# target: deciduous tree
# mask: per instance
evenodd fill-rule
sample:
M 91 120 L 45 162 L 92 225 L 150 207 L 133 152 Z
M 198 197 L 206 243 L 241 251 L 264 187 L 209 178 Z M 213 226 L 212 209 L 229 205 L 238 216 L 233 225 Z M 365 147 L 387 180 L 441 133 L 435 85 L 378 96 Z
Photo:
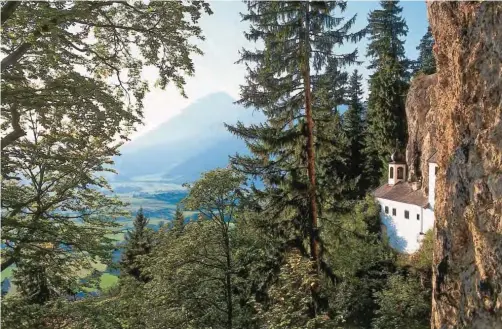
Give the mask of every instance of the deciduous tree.
M 191 55 L 202 53 L 191 38 L 202 39 L 202 33 L 197 24 L 202 12 L 211 13 L 208 5 L 202 1 L 137 2 L 117 1 L 85 2 L 78 1 L 56 2 L 26 2 L 4 1 L 2 5 L 2 52 L 4 56 L 1 63 L 2 119 L 2 151 L 27 134 L 23 122 L 30 111 L 42 114 L 47 110 L 58 108 L 62 117 L 84 116 L 98 120 L 106 116 L 122 116 L 130 128 L 141 121 L 144 95 L 148 90 L 148 81 L 141 76 L 143 67 L 148 66 L 156 68 L 158 73 L 157 85 L 164 89 L 168 83 L 174 83 L 182 93 L 186 75 L 191 75 L 194 71 Z M 116 130 L 117 135 L 125 135 L 123 131 Z
M 230 169 L 218 169 L 204 173 L 200 180 L 191 185 L 187 185 L 189 189 L 189 194 L 183 202 L 187 209 L 198 211 L 202 216 L 202 220 L 209 220 L 215 228 L 214 234 L 222 246 L 221 250 L 224 262 L 215 266 L 221 270 L 224 274 L 223 286 L 225 287 L 225 300 L 226 328 L 230 329 L 233 328 L 234 313 L 233 280 L 233 274 L 234 266 L 232 258 L 232 244 L 230 236 L 230 229 L 235 217 L 238 206 L 239 199 L 243 196 L 241 188 L 245 180 L 243 176 Z

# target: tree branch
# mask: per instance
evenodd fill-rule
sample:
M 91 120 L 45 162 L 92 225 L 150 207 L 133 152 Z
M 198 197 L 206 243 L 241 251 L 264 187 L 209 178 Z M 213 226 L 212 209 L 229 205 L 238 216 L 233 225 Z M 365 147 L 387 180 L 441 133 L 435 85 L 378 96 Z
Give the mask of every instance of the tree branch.
M 11 114 L 11 122 L 13 130 L 12 132 L 8 133 L 5 137 L 1 139 L 1 150 L 15 142 L 18 139 L 26 135 L 26 133 L 22 128 L 20 124 L 20 114 L 17 110 L 15 106 L 12 106 L 10 110 Z
M 1 24 L 3 25 L 12 15 L 21 2 L 22 1 L 8 1 L 2 6 L 1 11 Z
M 15 262 L 15 258 L 13 257 L 11 257 L 1 263 L 0 267 L 1 267 L 0 271 L 2 271 L 7 268 L 14 264 Z
M 26 42 L 22 44 L 15 50 L 1 61 L 1 72 L 3 72 L 8 68 L 12 66 L 17 63 L 22 56 L 32 47 L 32 43 L 30 42 Z M 39 32 L 40 33 L 35 33 L 35 37 L 38 37 L 42 34 Z
M 74 19 L 73 22 L 93 27 L 108 28 L 123 30 L 133 31 L 138 32 L 147 33 L 151 32 L 151 30 L 137 27 L 128 26 L 112 24 L 105 24 L 89 22 L 81 20 Z

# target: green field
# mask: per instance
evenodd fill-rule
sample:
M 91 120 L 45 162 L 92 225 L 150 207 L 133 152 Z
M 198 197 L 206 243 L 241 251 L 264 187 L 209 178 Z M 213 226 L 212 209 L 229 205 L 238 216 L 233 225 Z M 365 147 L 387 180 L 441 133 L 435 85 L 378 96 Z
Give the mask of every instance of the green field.
M 1 272 L 1 279 L 2 281 L 7 278 L 11 278 L 14 270 L 15 266 L 10 266 Z
M 111 234 L 107 235 L 107 237 L 117 241 L 118 242 L 123 241 L 124 239 L 124 237 L 125 233 L 121 232 L 119 233 Z
M 171 209 L 176 210 L 176 204 L 171 204 L 161 200 L 150 199 L 144 198 L 139 198 L 131 196 L 120 196 L 120 200 L 124 202 L 128 203 L 126 209 L 130 211 L 135 212 L 141 207 L 145 210 L 153 211 L 157 210 L 166 209 Z
M 100 282 L 99 286 L 101 291 L 106 291 L 117 284 L 119 279 L 118 277 L 112 274 L 108 273 L 104 273 L 100 278 Z

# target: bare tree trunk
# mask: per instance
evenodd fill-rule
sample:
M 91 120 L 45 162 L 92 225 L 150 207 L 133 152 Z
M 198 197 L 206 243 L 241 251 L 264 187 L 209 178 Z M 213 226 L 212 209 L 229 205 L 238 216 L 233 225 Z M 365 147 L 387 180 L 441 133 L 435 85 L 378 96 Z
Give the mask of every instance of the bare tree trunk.
M 459 2 L 435 1 L 428 3 L 428 12 L 434 38 L 438 81 L 435 90 L 438 114 L 438 130 L 442 134 L 438 146 L 438 157 L 439 173 L 436 185 L 435 213 L 436 217 L 433 278 L 433 294 L 431 326 L 435 329 L 470 328 L 489 329 L 502 328 L 502 54 L 502 2 Z
M 22 128 L 20 124 L 20 120 L 21 118 L 20 114 L 15 105 L 14 104 L 10 110 L 11 114 L 11 125 L 13 129 L 13 130 L 4 137 L 1 140 L 1 150 L 15 142 L 18 139 L 26 135 L 26 133 Z
M 6 260 L 2 261 L 0 265 L 0 271 L 4 271 L 3 270 L 9 267 L 15 263 L 15 258 L 13 257 L 11 257 Z
M 26 52 L 32 47 L 32 43 L 31 42 L 27 42 L 22 44 L 18 47 L 18 48 L 4 58 L 1 62 L 1 72 L 3 72 L 10 67 L 17 63 Z M 34 36 L 36 37 L 40 36 L 41 33 L 35 33 Z
M 304 67 L 302 71 L 304 83 L 305 103 L 305 107 L 307 126 L 307 143 L 306 147 L 307 153 L 307 167 L 309 182 L 309 192 L 310 210 L 311 224 L 310 241 L 311 255 L 317 266 L 317 272 L 319 272 L 318 242 L 317 235 L 317 209 L 316 186 L 315 160 L 314 137 L 314 124 L 312 110 L 311 88 L 310 75 L 310 69 L 309 56 L 305 56 L 304 63 Z M 307 53 L 309 50 L 309 26 L 310 22 L 309 11 L 309 6 L 307 2 L 305 24 L 306 31 L 305 50 Z

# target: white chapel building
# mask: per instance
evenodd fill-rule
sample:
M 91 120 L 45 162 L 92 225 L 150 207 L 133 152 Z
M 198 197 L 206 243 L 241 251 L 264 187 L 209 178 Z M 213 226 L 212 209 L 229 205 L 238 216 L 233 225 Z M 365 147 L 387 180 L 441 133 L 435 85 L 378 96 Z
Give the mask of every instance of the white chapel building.
M 389 242 L 393 248 L 406 253 L 412 253 L 418 250 L 424 235 L 427 231 L 433 228 L 434 222 L 434 212 L 435 186 L 436 176 L 438 168 L 435 153 L 429 160 L 429 177 L 428 196 L 421 190 L 419 182 L 407 182 L 407 169 L 406 162 L 401 160 L 394 152 L 389 163 L 388 182 L 375 190 L 374 195 L 381 207 L 380 217 L 389 238 Z

